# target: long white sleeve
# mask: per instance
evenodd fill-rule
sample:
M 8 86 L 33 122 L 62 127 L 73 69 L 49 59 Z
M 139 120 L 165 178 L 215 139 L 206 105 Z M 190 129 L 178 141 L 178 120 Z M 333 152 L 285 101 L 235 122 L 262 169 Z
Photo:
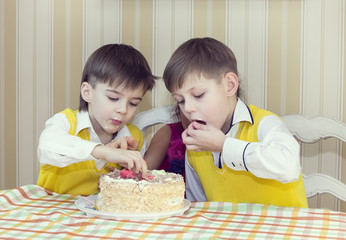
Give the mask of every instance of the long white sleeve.
M 239 140 L 232 137 L 227 138 L 223 146 L 222 159 L 227 166 L 235 170 L 249 171 L 256 176 L 260 178 L 273 179 L 285 183 L 292 182 L 298 180 L 301 170 L 299 158 L 299 145 L 297 142 L 287 129 L 283 122 L 279 118 L 274 115 L 270 115 L 261 120 L 258 130 L 258 138 L 259 142 L 251 142 L 251 143 Z M 237 128 L 235 129 L 229 135 L 236 133 Z
M 91 154 L 96 145 L 102 144 L 98 136 L 94 130 L 91 123 L 88 112 L 84 111 L 77 112 L 77 122 L 76 131 L 74 136 L 69 134 L 70 124 L 65 114 L 61 113 L 55 114 L 51 119 L 47 120 L 45 128 L 40 136 L 38 150 L 37 149 L 38 158 L 41 164 L 47 164 L 59 167 L 64 167 L 79 162 L 90 160 L 94 160 L 97 168 L 100 169 L 108 162 L 102 159 L 95 159 Z M 123 128 L 119 130 L 115 138 L 119 138 L 132 135 L 126 125 Z M 84 140 L 76 136 L 82 129 L 87 129 L 90 135 L 90 141 Z M 143 147 L 140 152 L 143 157 L 145 149 Z
M 78 137 L 69 134 L 70 126 L 69 122 L 66 116 L 62 112 L 54 115 L 51 119 L 47 120 L 45 128 L 41 134 L 39 141 L 38 152 L 38 158 L 41 164 L 48 164 L 53 165 L 59 167 L 64 167 L 69 165 L 75 163 L 91 159 L 95 159 L 90 155 L 95 146 L 101 143 L 97 136 L 95 139 L 96 134 L 91 131 L 90 132 L 91 122 L 89 126 L 90 138 L 91 141 L 84 140 Z M 78 120 L 87 122 L 86 116 L 83 116 Z M 78 133 L 76 129 L 76 134 Z

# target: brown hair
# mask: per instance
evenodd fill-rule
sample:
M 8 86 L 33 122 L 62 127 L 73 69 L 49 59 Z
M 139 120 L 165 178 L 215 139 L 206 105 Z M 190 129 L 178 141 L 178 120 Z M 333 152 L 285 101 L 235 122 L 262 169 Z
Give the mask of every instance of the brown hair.
M 123 84 L 125 88 L 136 89 L 141 86 L 145 92 L 152 89 L 155 85 L 155 81 L 157 77 L 153 75 L 148 63 L 143 55 L 137 50 L 131 46 L 122 44 L 109 44 L 101 47 L 94 52 L 92 54 L 88 59 L 84 67 L 81 83 L 88 82 L 94 89 L 98 83 L 107 83 L 111 86 L 117 87 Z M 88 110 L 88 104 L 80 95 L 80 103 L 79 110 Z
M 163 73 L 163 79 L 167 89 L 171 92 L 179 88 L 181 88 L 187 76 L 192 74 L 203 75 L 207 78 L 211 78 L 219 80 L 228 72 L 232 72 L 238 75 L 237 62 L 234 53 L 224 44 L 212 38 L 194 38 L 187 41 L 178 47 L 172 55 Z

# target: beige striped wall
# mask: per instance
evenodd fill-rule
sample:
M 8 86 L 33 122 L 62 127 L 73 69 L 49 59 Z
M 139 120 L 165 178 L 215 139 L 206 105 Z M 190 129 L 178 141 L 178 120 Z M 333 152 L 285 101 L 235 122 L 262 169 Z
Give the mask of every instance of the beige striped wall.
M 346 116 L 345 48 L 346 8 L 345 0 L 306 0 L 126 0 L 0 0 L 0 188 L 5 189 L 36 182 L 39 166 L 36 155 L 37 142 L 46 120 L 55 113 L 67 107 L 78 108 L 80 76 L 84 62 L 95 49 L 106 43 L 124 43 L 132 45 L 141 51 L 149 62 L 154 73 L 160 76 L 171 54 L 180 43 L 192 37 L 212 36 L 230 46 L 235 53 L 238 60 L 240 76 L 248 97 L 248 102 L 275 112 L 280 115 L 290 113 L 304 113 L 310 116 L 325 115 L 333 117 L 345 122 Z M 328 141 L 314 146 L 304 146 L 302 151 L 309 156 L 303 158 L 303 166 L 305 173 L 317 170 L 328 173 L 346 182 L 346 146 L 336 142 Z M 171 98 L 160 80 L 153 92 L 146 95 L 139 111 L 170 103 Z M 323 196 L 310 201 L 311 206 L 321 206 L 336 209 L 339 203 L 328 197 Z M 314 149 L 320 150 L 321 154 L 312 158 L 308 153 Z M 328 151 L 335 150 L 343 153 L 343 158 L 339 158 Z

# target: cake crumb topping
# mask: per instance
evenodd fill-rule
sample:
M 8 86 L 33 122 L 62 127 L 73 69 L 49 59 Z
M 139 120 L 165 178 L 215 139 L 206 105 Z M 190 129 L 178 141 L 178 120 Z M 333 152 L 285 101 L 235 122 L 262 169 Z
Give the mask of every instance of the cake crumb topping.
M 147 179 L 143 179 L 140 174 L 137 175 L 130 170 L 126 169 L 122 169 L 121 171 L 117 169 L 107 174 L 108 177 L 115 180 L 133 180 L 137 182 L 158 183 L 160 183 L 170 181 L 180 181 L 182 178 L 182 176 L 174 173 L 167 172 L 163 170 L 149 170 Z

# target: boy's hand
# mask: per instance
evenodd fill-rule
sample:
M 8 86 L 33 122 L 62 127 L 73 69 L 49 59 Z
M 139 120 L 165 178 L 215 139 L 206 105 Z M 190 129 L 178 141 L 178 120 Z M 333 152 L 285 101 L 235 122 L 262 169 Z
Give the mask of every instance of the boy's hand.
M 226 138 L 226 136 L 221 130 L 209 125 L 205 125 L 197 122 L 192 122 L 188 127 L 182 134 L 182 138 L 185 145 L 188 150 L 199 152 L 199 151 L 203 151 L 222 152 L 223 144 Z
M 129 150 L 119 148 L 115 148 L 110 146 L 107 146 L 97 145 L 94 149 L 91 154 L 94 157 L 98 159 L 103 159 L 109 162 L 116 163 L 123 167 L 128 169 L 132 171 L 137 174 L 141 172 L 143 178 L 147 178 L 147 165 L 145 161 L 142 157 L 139 151 Z
M 114 148 L 118 148 L 128 150 L 135 150 L 137 151 L 139 147 L 139 143 L 136 140 L 136 139 L 131 136 L 125 136 L 127 137 L 123 137 L 116 139 L 115 139 L 106 145 Z

